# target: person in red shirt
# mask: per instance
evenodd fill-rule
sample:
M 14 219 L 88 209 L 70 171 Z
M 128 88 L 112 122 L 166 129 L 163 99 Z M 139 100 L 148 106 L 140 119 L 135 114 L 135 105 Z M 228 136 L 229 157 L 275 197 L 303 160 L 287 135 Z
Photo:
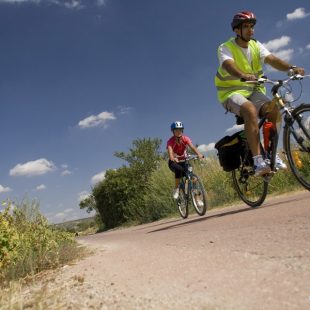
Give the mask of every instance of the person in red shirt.
M 184 127 L 182 121 L 176 121 L 171 124 L 171 130 L 173 135 L 167 142 L 167 147 L 169 158 L 168 165 L 171 171 L 175 173 L 175 188 L 173 192 L 173 198 L 178 200 L 179 194 L 179 185 L 181 177 L 183 176 L 186 168 L 185 165 L 185 159 L 187 155 L 187 146 L 201 159 L 204 157 L 197 149 L 192 143 L 190 137 L 183 135 Z

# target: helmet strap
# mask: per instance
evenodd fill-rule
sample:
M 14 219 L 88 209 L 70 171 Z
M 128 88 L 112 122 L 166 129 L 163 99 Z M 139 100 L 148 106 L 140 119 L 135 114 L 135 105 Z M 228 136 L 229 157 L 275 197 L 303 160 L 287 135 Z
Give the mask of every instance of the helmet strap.
M 242 30 L 242 24 L 238 27 L 240 27 L 239 30 L 240 28 L 241 35 L 238 35 L 237 33 L 237 38 L 239 38 L 243 41 L 245 42 L 249 42 L 251 40 L 247 40 L 243 37 Z

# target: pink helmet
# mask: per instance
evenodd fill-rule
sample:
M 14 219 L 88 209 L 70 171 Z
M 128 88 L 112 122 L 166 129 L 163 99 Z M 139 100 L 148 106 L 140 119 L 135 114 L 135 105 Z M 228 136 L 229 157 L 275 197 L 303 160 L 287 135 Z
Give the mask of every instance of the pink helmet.
M 255 24 L 256 22 L 256 17 L 253 12 L 247 11 L 241 11 L 243 12 L 238 12 L 238 13 L 234 15 L 233 20 L 231 23 L 232 30 L 233 30 L 237 27 L 239 27 L 242 23 L 247 22 L 249 22 Z

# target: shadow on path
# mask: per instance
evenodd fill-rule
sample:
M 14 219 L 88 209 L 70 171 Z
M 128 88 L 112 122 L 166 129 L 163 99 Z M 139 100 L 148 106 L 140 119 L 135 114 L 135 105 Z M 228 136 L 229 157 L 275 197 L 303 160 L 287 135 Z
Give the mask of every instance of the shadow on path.
M 245 209 L 241 209 L 224 212 L 223 212 L 213 215 L 208 216 L 208 215 L 202 217 L 191 219 L 185 220 L 181 220 L 183 222 L 180 222 L 180 219 L 154 225 L 152 226 L 158 226 L 167 224 L 175 222 L 179 222 L 180 223 L 168 226 L 146 232 L 149 233 L 153 233 L 167 230 L 172 229 L 179 227 L 188 225 L 193 223 L 205 221 L 226 216 L 232 215 L 249 211 L 256 211 L 261 210 L 267 207 L 271 207 L 278 206 L 282 205 L 288 202 L 292 202 L 295 201 L 295 202 L 309 199 L 309 196 L 305 196 L 307 197 L 303 197 L 296 199 L 297 198 L 292 198 L 282 201 L 280 201 L 268 203 L 257 208 L 253 208 L 249 207 Z

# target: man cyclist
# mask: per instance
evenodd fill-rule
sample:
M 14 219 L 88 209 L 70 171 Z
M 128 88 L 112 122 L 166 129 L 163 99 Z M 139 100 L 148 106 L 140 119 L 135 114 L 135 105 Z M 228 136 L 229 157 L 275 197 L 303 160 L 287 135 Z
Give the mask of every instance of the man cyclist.
M 260 176 L 270 172 L 270 168 L 267 161 L 264 161 L 260 152 L 259 135 L 259 130 L 257 121 L 257 117 L 264 115 L 267 111 L 267 107 L 270 100 L 266 95 L 266 91 L 265 86 L 241 82 L 243 80 L 254 81 L 263 75 L 263 64 L 265 63 L 280 71 L 286 71 L 293 70 L 294 73 L 304 75 L 304 69 L 294 66 L 270 53 L 261 43 L 253 38 L 256 21 L 256 16 L 251 12 L 247 11 L 243 11 L 236 14 L 231 23 L 232 30 L 236 33 L 236 38 L 231 38 L 227 41 L 219 46 L 218 51 L 219 67 L 215 79 L 215 83 L 218 94 L 218 99 L 226 110 L 244 118 L 244 129 L 253 158 L 256 176 Z M 269 120 L 273 123 L 276 129 L 276 108 L 267 115 Z M 286 165 L 277 154 L 276 159 L 276 167 L 279 169 L 286 169 Z
M 169 158 L 168 165 L 171 171 L 175 173 L 175 188 L 173 192 L 173 198 L 178 200 L 179 194 L 179 185 L 181 177 L 183 176 L 186 168 L 185 165 L 185 159 L 187 155 L 187 145 L 193 150 L 201 160 L 204 157 L 197 149 L 192 143 L 190 137 L 183 135 L 184 126 L 181 121 L 176 121 L 171 124 L 170 128 L 173 134 L 173 135 L 167 142 L 167 147 Z

